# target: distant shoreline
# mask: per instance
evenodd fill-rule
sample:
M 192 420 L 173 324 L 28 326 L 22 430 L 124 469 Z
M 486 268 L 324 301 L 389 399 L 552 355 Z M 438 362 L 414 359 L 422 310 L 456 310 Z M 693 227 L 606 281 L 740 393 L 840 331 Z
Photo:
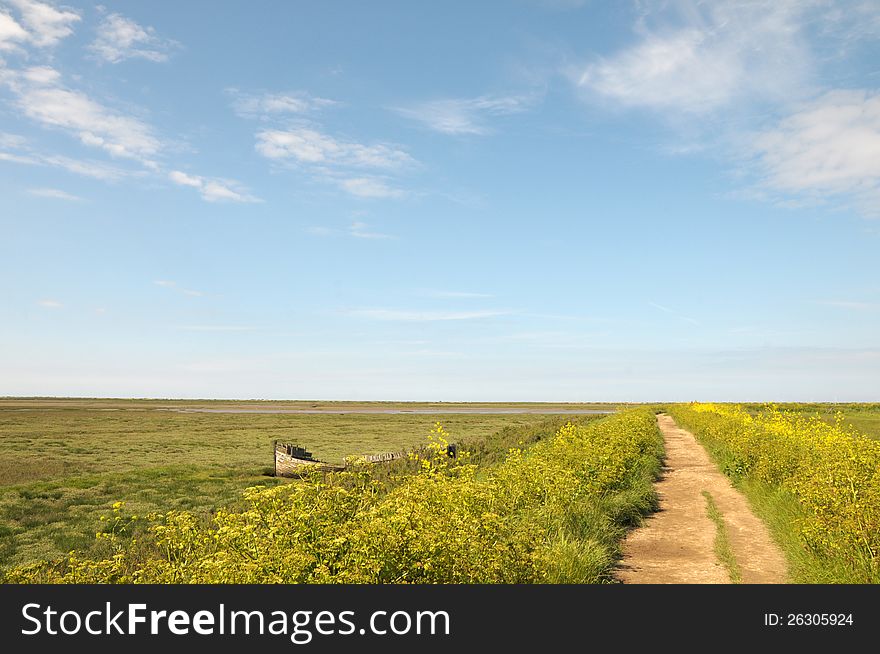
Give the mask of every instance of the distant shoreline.
M 491 414 L 581 414 L 612 413 L 622 406 L 635 406 L 632 403 L 590 402 L 435 402 L 383 401 L 264 400 L 199 400 L 76 398 L 7 398 L 0 398 L 0 411 L 25 410 L 98 410 L 111 411 L 140 410 L 190 413 L 295 414 Z

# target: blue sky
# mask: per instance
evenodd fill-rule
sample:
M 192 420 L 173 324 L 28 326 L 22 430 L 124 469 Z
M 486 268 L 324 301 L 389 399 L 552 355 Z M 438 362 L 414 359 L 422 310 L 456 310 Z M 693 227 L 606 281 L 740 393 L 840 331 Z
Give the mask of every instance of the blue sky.
M 0 1 L 0 395 L 37 395 L 437 400 L 879 400 L 880 354 L 880 10 L 874 2 L 791 1 L 627 2 L 524 0 L 505 2 L 157 2 L 59 3 Z

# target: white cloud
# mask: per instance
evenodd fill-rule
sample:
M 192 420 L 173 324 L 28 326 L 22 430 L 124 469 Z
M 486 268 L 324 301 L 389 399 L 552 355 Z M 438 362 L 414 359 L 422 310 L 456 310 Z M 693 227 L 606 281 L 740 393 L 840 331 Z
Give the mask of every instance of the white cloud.
M 115 181 L 127 177 L 141 176 L 147 173 L 125 170 L 94 160 L 80 160 L 58 155 L 48 155 L 25 148 L 18 152 L 0 151 L 0 161 L 30 165 L 54 167 L 63 169 L 75 174 L 103 181 Z M 229 180 L 207 178 L 188 174 L 181 171 L 171 171 L 167 177 L 176 184 L 196 188 L 206 201 L 260 202 L 260 200 L 249 193 L 237 182 Z M 80 199 L 75 196 L 51 189 L 31 189 L 31 194 L 62 199 Z M 0 138 L 0 148 L 4 140 Z
M 451 135 L 480 135 L 489 133 L 491 129 L 486 124 L 487 118 L 520 113 L 528 110 L 533 103 L 531 98 L 524 96 L 495 96 L 485 95 L 474 98 L 443 99 L 423 102 L 404 107 L 399 107 L 394 110 L 402 116 L 421 123 L 432 130 Z
M 347 192 L 360 198 L 398 198 L 403 196 L 404 192 L 398 189 L 391 187 L 382 180 L 374 177 L 359 177 L 340 180 L 339 185 Z
M 31 148 L 23 138 L 0 132 L 0 161 L 39 166 L 58 167 L 77 174 L 107 181 L 146 175 L 167 175 L 175 184 L 195 187 L 206 201 L 259 202 L 234 180 L 196 176 L 173 170 L 169 172 L 157 160 L 167 153 L 167 145 L 156 135 L 152 126 L 142 119 L 110 108 L 79 91 L 65 86 L 60 73 L 50 66 L 32 66 L 19 70 L 8 70 L 0 80 L 12 91 L 14 104 L 24 115 L 43 127 L 62 130 L 74 136 L 85 146 L 101 150 L 115 158 L 131 160 L 143 167 L 138 171 L 126 170 L 106 163 L 38 152 Z
M 349 234 L 353 237 L 363 239 L 372 239 L 381 240 L 394 238 L 392 236 L 387 234 L 371 231 L 366 223 L 358 221 L 354 221 L 349 228 Z
M 398 147 L 386 144 L 365 144 L 336 138 L 312 128 L 300 127 L 286 130 L 268 129 L 257 132 L 256 150 L 265 157 L 276 161 L 293 163 L 304 168 L 321 181 L 334 184 L 347 193 L 361 198 L 386 199 L 403 197 L 406 193 L 390 185 L 386 176 L 364 175 L 364 171 L 376 170 L 386 175 L 415 167 L 417 163 L 408 153 Z
M 25 138 L 19 135 L 5 132 L 0 132 L 0 147 L 5 148 L 14 148 L 18 149 L 26 147 L 27 141 Z
M 206 180 L 201 190 L 201 194 L 204 199 L 212 202 L 221 201 L 244 202 L 257 202 L 259 200 L 253 196 L 241 192 L 232 188 L 228 181 Z
M 80 197 L 59 189 L 49 188 L 32 188 L 27 190 L 27 193 L 34 196 L 68 201 L 77 202 L 84 200 Z
M 783 193 L 799 194 L 815 198 L 834 196 L 852 199 L 863 210 L 870 213 L 880 213 L 880 93 L 858 90 L 829 92 L 813 102 L 806 104 L 773 127 L 758 134 L 751 142 L 751 153 L 754 157 L 760 179 L 760 187 Z
M 53 299 L 44 299 L 37 302 L 38 306 L 48 309 L 59 309 L 64 307 L 63 303 Z
M 802 91 L 809 74 L 811 57 L 800 28 L 811 3 L 792 0 L 781 0 L 771 3 L 752 0 L 728 0 L 714 3 L 682 2 L 672 4 L 676 15 L 669 16 L 665 4 L 658 5 L 662 12 L 643 17 L 643 24 L 652 19 L 664 24 L 651 28 L 640 26 L 641 36 L 637 43 L 609 57 L 569 71 L 578 88 L 629 106 L 701 114 L 724 107 L 738 100 L 786 99 Z
M 105 181 L 114 181 L 126 177 L 135 176 L 141 174 L 119 168 L 99 161 L 89 160 L 81 160 L 59 155 L 38 155 L 37 163 L 54 167 L 58 167 L 78 175 Z
M 101 149 L 115 157 L 132 159 L 148 167 L 156 167 L 152 159 L 161 150 L 161 144 L 150 126 L 135 117 L 125 115 L 108 108 L 79 91 L 69 89 L 60 84 L 60 75 L 52 68 L 42 66 L 29 68 L 23 71 L 9 84 L 17 97 L 16 103 L 26 116 L 44 126 L 63 129 L 73 134 L 85 145 Z
M 203 184 L 202 178 L 179 171 L 172 171 L 169 175 L 170 179 L 177 184 L 185 186 L 189 186 L 195 188 L 200 189 Z
M 27 155 L 9 152 L 0 152 L 0 161 L 25 164 L 35 165 L 39 164 L 39 161 Z
M 193 175 L 180 171 L 174 170 L 169 173 L 168 177 L 175 184 L 194 188 L 199 191 L 203 199 L 210 202 L 228 201 L 233 202 L 260 202 L 259 198 L 254 197 L 241 187 L 240 183 L 230 180 L 209 178 Z
M 28 40 L 38 47 L 47 47 L 56 45 L 59 41 L 73 33 L 73 24 L 80 21 L 80 16 L 76 11 L 70 8 L 57 8 L 49 4 L 32 0 L 5 0 L 19 11 L 21 17 L 21 21 L 29 31 Z
M 22 78 L 37 85 L 50 85 L 60 81 L 60 73 L 56 70 L 48 66 L 35 66 L 24 70 L 21 74 Z
M 348 311 L 350 316 L 382 321 L 423 322 L 471 320 L 489 318 L 510 315 L 510 311 L 487 310 L 479 311 L 416 311 L 381 309 L 363 309 Z
M 14 18 L 0 8 L 0 51 L 8 51 L 17 49 L 21 43 L 28 39 L 28 34 Z
M 391 169 L 396 169 L 413 164 L 414 160 L 409 154 L 398 148 L 383 144 L 367 145 L 355 142 L 339 140 L 311 128 L 297 128 L 289 130 L 263 130 L 257 133 L 257 151 L 267 158 L 279 160 L 293 160 L 305 164 L 317 164 L 342 167 Z
M 338 103 L 332 100 L 315 96 L 305 91 L 274 93 L 248 94 L 233 88 L 226 91 L 233 97 L 232 106 L 238 115 L 276 123 L 272 126 L 258 130 L 255 135 L 255 150 L 266 159 L 302 170 L 317 181 L 335 186 L 345 192 L 359 198 L 399 198 L 406 194 L 393 186 L 389 177 L 415 168 L 419 164 L 403 148 L 387 143 L 366 143 L 329 134 L 313 123 L 300 118 L 296 121 L 289 120 L 291 115 L 300 116 Z
M 677 126 L 679 143 L 661 150 L 682 154 L 715 150 L 743 167 L 738 176 L 749 184 L 729 196 L 775 202 L 779 206 L 794 208 L 832 201 L 870 215 L 880 215 L 880 94 L 870 90 L 822 90 L 822 66 L 845 64 L 857 43 L 870 42 L 880 34 L 880 18 L 875 3 L 844 3 L 831 0 L 723 0 L 711 3 L 683 0 L 646 6 L 635 28 L 638 40 L 629 47 L 567 71 L 576 85 L 590 100 L 605 99 L 623 106 L 651 109 Z
M 163 62 L 168 60 L 169 54 L 178 44 L 173 41 L 159 37 L 153 27 L 144 27 L 132 20 L 116 13 L 111 13 L 103 19 L 97 30 L 97 39 L 88 47 L 96 56 L 109 63 L 118 63 L 130 58 L 140 58 L 155 62 Z
M 304 114 L 326 107 L 336 105 L 336 101 L 312 95 L 302 91 L 279 93 L 248 94 L 240 92 L 236 89 L 227 89 L 228 93 L 233 96 L 232 106 L 234 111 L 240 116 L 248 118 L 265 118 L 289 114 Z
M 104 181 L 114 181 L 139 174 L 132 171 L 122 169 L 99 161 L 89 160 L 81 160 L 59 155 L 52 155 L 34 151 L 23 137 L 9 134 L 0 134 L 0 148 L 6 148 L 6 151 L 0 150 L 0 161 L 29 165 L 59 168 L 78 175 Z

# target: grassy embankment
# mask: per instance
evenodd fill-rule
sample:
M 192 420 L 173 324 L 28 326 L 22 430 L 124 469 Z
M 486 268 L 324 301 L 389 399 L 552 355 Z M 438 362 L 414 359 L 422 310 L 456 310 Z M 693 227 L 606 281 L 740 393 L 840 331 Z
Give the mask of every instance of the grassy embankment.
M 103 558 L 72 557 L 11 572 L 11 581 L 171 582 L 396 583 L 592 583 L 608 581 L 624 532 L 656 505 L 653 483 L 660 469 L 663 443 L 651 411 L 635 410 L 579 425 L 566 425 L 548 436 L 547 425 L 509 429 L 478 449 L 481 466 L 465 455 L 454 461 L 445 456 L 446 431 L 437 427 L 433 444 L 408 473 L 394 479 L 375 475 L 375 465 L 327 475 L 317 474 L 298 483 L 246 491 L 244 506 L 217 513 L 208 525 L 189 512 L 174 511 L 151 517 L 149 532 L 136 542 L 118 536 L 127 532 L 132 521 L 120 506 L 109 517 L 102 541 L 108 549 Z M 504 457 L 497 456 L 498 449 L 538 440 L 532 447 L 515 447 Z
M 302 443 L 324 460 L 339 461 L 345 456 L 407 449 L 424 442 L 433 424 L 441 418 L 458 439 L 474 444 L 498 440 L 496 450 L 520 428 L 555 429 L 562 419 L 539 415 L 496 415 L 328 414 L 308 415 L 183 413 L 159 410 L 170 403 L 161 401 L 53 400 L 1 400 L 0 405 L 0 567 L 61 556 L 73 549 L 88 551 L 96 546 L 94 536 L 101 526 L 99 519 L 117 500 L 126 500 L 128 509 L 141 516 L 153 511 L 188 510 L 206 520 L 215 509 L 240 501 L 242 489 L 253 486 L 272 486 L 285 482 L 266 475 L 272 470 L 271 442 L 274 438 Z M 173 408 L 226 406 L 230 403 L 173 403 Z M 272 408 L 291 408 L 291 403 L 272 403 Z M 340 408 L 339 404 L 321 403 L 320 409 Z M 234 403 L 236 407 L 253 408 L 255 403 Z
M 770 408 L 760 411 L 728 405 L 672 405 L 666 409 L 681 426 L 692 431 L 705 446 L 720 468 L 747 497 L 755 511 L 766 523 L 787 557 L 791 580 L 800 583 L 880 583 L 880 442 L 860 433 L 846 423 L 830 424 L 803 407 L 795 405 L 796 411 L 782 411 Z

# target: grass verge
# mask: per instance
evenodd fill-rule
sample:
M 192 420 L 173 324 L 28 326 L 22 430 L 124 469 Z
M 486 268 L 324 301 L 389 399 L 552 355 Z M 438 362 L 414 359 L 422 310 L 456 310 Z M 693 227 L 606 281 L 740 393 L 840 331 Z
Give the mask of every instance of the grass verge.
M 716 535 L 714 543 L 715 552 L 718 559 L 726 568 L 731 582 L 737 584 L 742 583 L 742 577 L 740 569 L 731 546 L 726 524 L 723 515 L 718 508 L 712 496 L 708 491 L 704 490 L 702 494 L 706 500 L 707 506 L 707 515 L 712 520 L 716 527 Z
M 880 453 L 877 442 L 840 423 L 830 425 L 819 418 L 805 417 L 801 412 L 784 412 L 772 407 L 751 414 L 734 405 L 671 405 L 667 410 L 681 426 L 695 434 L 718 466 L 745 496 L 754 512 L 767 526 L 786 557 L 790 581 L 794 583 L 880 583 L 880 560 L 877 555 L 880 538 Z

